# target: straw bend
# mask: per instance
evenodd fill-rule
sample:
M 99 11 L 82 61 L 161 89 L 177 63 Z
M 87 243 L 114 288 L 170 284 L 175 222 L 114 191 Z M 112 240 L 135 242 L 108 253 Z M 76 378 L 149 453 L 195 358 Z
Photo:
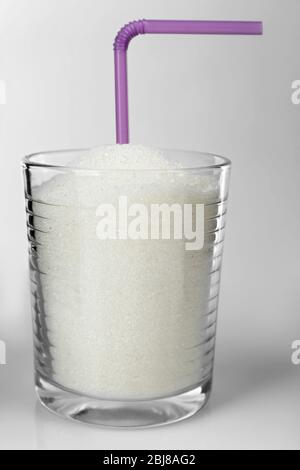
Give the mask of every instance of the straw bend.
M 114 45 L 115 57 L 115 92 L 116 114 L 116 129 L 117 143 L 123 144 L 129 142 L 128 94 L 127 63 L 127 51 L 130 41 L 136 36 L 142 34 L 191 34 L 226 35 L 263 35 L 263 26 L 262 22 L 256 21 L 208 21 L 186 20 L 137 20 L 126 24 L 118 33 L 115 39 Z
M 117 51 L 117 50 L 122 51 L 126 51 L 131 40 L 136 36 L 141 34 L 145 34 L 145 20 L 136 20 L 138 21 L 134 21 L 130 22 L 121 28 L 116 37 L 114 43 L 114 50 Z

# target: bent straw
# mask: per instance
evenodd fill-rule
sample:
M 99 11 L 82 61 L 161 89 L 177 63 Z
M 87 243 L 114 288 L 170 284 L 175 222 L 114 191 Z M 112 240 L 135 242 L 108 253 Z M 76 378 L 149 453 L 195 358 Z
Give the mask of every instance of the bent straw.
M 117 35 L 114 44 L 115 74 L 116 137 L 117 143 L 122 144 L 129 143 L 128 93 L 127 64 L 127 50 L 131 39 L 140 34 L 195 34 L 218 35 L 263 35 L 263 26 L 262 22 L 234 21 L 197 21 L 175 20 L 140 20 L 131 22 L 124 26 Z

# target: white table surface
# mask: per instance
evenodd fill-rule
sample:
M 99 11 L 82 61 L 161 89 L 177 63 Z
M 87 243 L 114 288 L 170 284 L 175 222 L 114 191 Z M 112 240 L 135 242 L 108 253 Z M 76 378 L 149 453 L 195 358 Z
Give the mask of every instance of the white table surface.
M 118 430 L 98 428 L 65 420 L 43 409 L 37 402 L 32 382 L 32 358 L 30 328 L 25 329 L 27 336 L 26 341 L 10 342 L 7 365 L 0 368 L 0 449 L 178 449 L 300 449 L 299 419 L 300 415 L 300 367 L 292 365 L 289 354 L 283 347 L 253 343 L 248 338 L 244 341 L 238 335 L 229 342 L 225 327 L 220 331 L 216 362 L 214 389 L 210 402 L 204 410 L 194 417 L 180 423 L 158 428 L 139 430 Z

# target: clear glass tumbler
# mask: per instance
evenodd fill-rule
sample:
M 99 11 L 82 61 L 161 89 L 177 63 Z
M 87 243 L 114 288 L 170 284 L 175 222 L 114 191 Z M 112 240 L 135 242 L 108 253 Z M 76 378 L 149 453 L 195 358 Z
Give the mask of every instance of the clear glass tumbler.
M 139 169 L 99 169 L 82 164 L 89 150 L 77 150 L 37 154 L 26 157 L 23 162 L 30 261 L 37 394 L 42 404 L 58 414 L 88 423 L 121 427 L 155 426 L 177 421 L 193 415 L 205 405 L 211 392 L 221 266 L 230 169 L 230 161 L 217 155 L 171 150 L 162 151 L 168 160 L 175 163 L 169 168 L 157 170 Z

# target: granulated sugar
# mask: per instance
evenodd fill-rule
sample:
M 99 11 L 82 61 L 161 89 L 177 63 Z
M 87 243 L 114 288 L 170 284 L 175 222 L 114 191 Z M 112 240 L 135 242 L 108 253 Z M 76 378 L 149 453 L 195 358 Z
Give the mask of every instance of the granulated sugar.
M 220 256 L 213 249 L 213 234 L 216 230 L 217 203 L 219 195 L 218 178 L 186 172 L 179 163 L 166 159 L 162 151 L 134 145 L 116 145 L 98 148 L 71 162 L 69 171 L 64 171 L 33 190 L 32 194 L 37 246 L 33 271 L 38 277 L 41 292 L 36 315 L 45 319 L 38 324 L 39 334 L 48 337 L 53 381 L 62 386 L 87 395 L 112 399 L 149 399 L 176 394 L 196 386 L 211 373 L 215 328 L 217 297 L 214 293 L 218 285 Z M 97 210 L 100 204 L 117 204 L 120 196 L 127 196 L 128 204 L 139 203 L 148 207 L 152 204 L 205 204 L 206 235 L 204 248 L 200 251 L 185 251 L 185 240 L 98 240 L 96 233 L 98 221 Z

